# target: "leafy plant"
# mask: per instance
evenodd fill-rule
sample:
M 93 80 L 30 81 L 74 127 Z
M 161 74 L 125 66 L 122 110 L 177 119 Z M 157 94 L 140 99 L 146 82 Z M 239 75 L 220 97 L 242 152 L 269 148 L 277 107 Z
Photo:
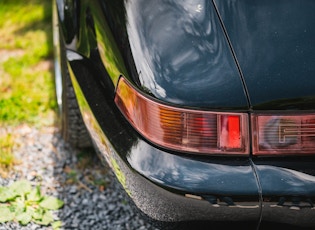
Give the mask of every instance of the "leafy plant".
M 22 225 L 26 225 L 31 222 L 46 226 L 51 225 L 54 229 L 58 229 L 61 225 L 61 221 L 55 221 L 51 211 L 60 209 L 64 205 L 63 201 L 51 196 L 46 196 L 41 193 L 40 186 L 32 187 L 29 181 L 23 180 L 14 182 L 12 185 L 5 187 L 0 187 L 0 223 L 11 221 L 18 221 Z

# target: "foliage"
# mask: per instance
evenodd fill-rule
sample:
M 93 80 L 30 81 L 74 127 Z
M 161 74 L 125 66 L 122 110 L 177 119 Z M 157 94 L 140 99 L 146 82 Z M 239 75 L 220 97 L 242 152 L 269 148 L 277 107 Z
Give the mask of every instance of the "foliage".
M 12 148 L 14 144 L 14 137 L 11 135 L 13 134 L 5 133 L 4 135 L 0 135 L 0 176 L 5 177 L 6 177 L 6 172 L 9 171 L 16 162 L 16 160 L 14 157 L 12 150 Z
M 0 0 L 0 126 L 2 130 L 4 126 L 13 125 L 18 125 L 22 123 L 26 123 L 39 126 L 53 123 L 54 110 L 57 108 L 54 92 L 54 82 L 52 74 L 52 45 L 51 8 L 52 4 L 51 0 Z M 4 177 L 7 172 L 16 161 L 12 153 L 12 149 L 14 145 L 14 134 L 10 134 L 0 135 L 0 175 Z
M 54 110 L 57 109 L 54 91 L 54 81 L 52 73 L 52 55 L 51 12 L 52 0 L 0 0 L 0 127 L 25 123 L 38 126 L 52 124 L 53 120 Z M 56 198 L 50 196 L 46 196 L 41 193 L 40 186 L 32 187 L 30 182 L 22 180 L 16 182 L 9 186 L 5 187 L 0 186 L 0 223 L 11 221 L 18 221 L 21 225 L 26 225 L 30 222 L 34 222 L 41 225 L 51 225 L 54 229 L 58 229 L 63 224 L 59 221 L 54 221 L 52 211 L 63 207 L 63 202 Z M 14 144 L 14 134 L 6 133 L 3 136 L 0 132 L 0 174 L 5 169 L 10 169 L 15 160 L 12 151 Z
M 7 125 L 14 125 L 26 122 L 30 124 L 48 124 L 52 122 L 51 118 L 57 106 L 56 105 L 54 91 L 54 82 L 52 72 L 52 59 L 51 8 L 51 0 L 30 0 L 26 2 L 22 0 L 1 0 L 0 3 L 0 123 Z
M 13 183 L 13 184 L 7 187 L 0 187 L 0 223 L 16 220 L 22 225 L 26 225 L 31 222 L 31 221 L 40 225 L 52 225 L 54 229 L 58 229 L 61 225 L 61 221 L 55 221 L 53 216 L 51 210 L 57 210 L 62 207 L 64 203 L 60 200 L 56 198 L 50 196 L 46 196 L 41 193 L 40 186 L 33 188 L 29 182 L 25 180 L 21 180 Z

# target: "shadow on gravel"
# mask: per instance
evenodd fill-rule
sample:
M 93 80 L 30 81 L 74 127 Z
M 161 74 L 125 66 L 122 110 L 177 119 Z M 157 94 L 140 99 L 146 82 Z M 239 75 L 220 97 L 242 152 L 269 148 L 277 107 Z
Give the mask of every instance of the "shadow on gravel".
M 62 229 L 107 230 L 151 230 L 155 229 L 136 212 L 135 213 L 125 196 L 120 191 L 121 187 L 113 177 L 110 170 L 102 164 L 97 156 L 93 151 L 89 149 L 82 151 L 72 149 L 62 140 L 56 127 L 46 127 L 40 130 L 24 125 L 7 130 L 16 134 L 17 148 L 14 149 L 14 153 L 21 162 L 16 166 L 7 179 L 0 178 L 0 185 L 5 186 L 19 179 L 28 179 L 34 186 L 40 184 L 43 193 L 57 197 L 64 201 L 64 207 L 54 213 L 55 219 L 63 222 Z M 205 223 L 185 223 L 177 225 L 177 229 L 224 229 L 232 227 L 235 229 L 252 229 L 249 224 L 239 225 L 227 223 L 220 224 L 207 222 Z M 33 229 L 40 230 L 44 230 L 51 229 L 51 227 L 40 226 L 32 223 L 26 226 L 22 226 L 16 223 L 11 223 L 0 224 L 0 230 L 6 230 L 10 229 L 25 230 Z M 265 223 L 262 229 L 295 229 L 294 227 L 279 225 Z M 169 229 L 165 225 L 159 229 Z
M 153 229 L 150 225 L 146 223 L 140 218 L 138 214 L 133 211 L 128 202 L 120 192 L 120 186 L 107 166 L 102 164 L 100 160 L 92 149 L 87 149 L 81 150 L 73 149 L 62 141 L 57 129 L 53 136 L 52 144 L 54 148 L 53 156 L 54 164 L 53 174 L 55 182 L 55 195 L 66 203 L 63 208 L 55 213 L 64 224 L 64 229 L 107 229 L 120 230 Z
M 64 223 L 62 229 L 103 230 L 147 230 L 154 229 L 150 225 L 140 218 L 139 214 L 134 212 L 127 200 L 120 191 L 120 186 L 108 168 L 103 165 L 93 150 L 87 149 L 80 151 L 72 148 L 63 141 L 56 127 L 45 127 L 39 130 L 35 128 L 24 125 L 14 128 L 10 128 L 8 131 L 16 135 L 16 148 L 13 150 L 16 157 L 20 162 L 8 176 L 8 178 L 0 178 L 0 186 L 6 186 L 20 179 L 27 179 L 33 186 L 40 185 L 43 194 L 54 196 L 64 201 L 64 207 L 54 212 L 55 220 L 60 220 Z M 51 227 L 41 226 L 31 223 L 26 226 L 22 226 L 14 222 L 8 222 L 0 225 L 0 230 L 6 230 L 10 229 L 19 230 L 28 230 L 32 229 L 41 230 L 53 229 Z

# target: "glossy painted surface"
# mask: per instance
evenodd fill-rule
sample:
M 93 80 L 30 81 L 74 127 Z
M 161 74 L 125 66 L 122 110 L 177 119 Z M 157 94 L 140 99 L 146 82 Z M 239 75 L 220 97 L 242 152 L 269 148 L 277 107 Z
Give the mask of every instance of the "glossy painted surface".
M 266 221 L 282 223 L 287 223 L 298 226 L 306 226 L 312 228 L 315 226 L 315 211 L 314 207 L 315 201 L 315 161 L 314 157 L 310 158 L 296 157 L 287 159 L 279 158 L 275 159 L 269 158 L 258 158 L 254 159 L 255 168 L 261 186 L 262 194 L 262 220 Z
M 170 103 L 187 106 L 218 108 L 247 108 L 247 101 L 239 74 L 213 5 L 211 1 L 164 1 L 144 0 L 140 1 L 130 0 L 126 4 L 127 29 L 130 43 L 141 85 L 143 87 L 157 98 Z
M 144 91 L 163 101 L 174 104 L 192 107 L 200 107 L 220 109 L 248 109 L 248 104 L 242 83 L 236 66 L 213 5 L 210 1 L 199 1 L 192 3 L 172 0 L 155 2 L 151 0 L 139 1 L 87 1 L 83 0 L 79 3 L 81 7 L 77 33 L 74 39 L 67 45 L 88 58 L 94 48 L 98 48 L 102 63 L 109 73 L 114 85 L 116 85 L 118 77 L 121 74 L 132 80 Z M 65 11 L 64 15 L 72 15 L 72 13 Z M 91 42 L 96 39 L 97 45 Z
M 106 160 L 112 168 L 118 179 L 137 207 L 152 219 L 164 222 L 201 221 L 225 221 L 227 216 L 230 221 L 250 221 L 256 227 L 260 216 L 260 203 L 256 178 L 249 160 L 245 158 L 232 158 L 218 158 L 208 159 L 203 157 L 194 159 L 188 156 L 179 156 L 159 149 L 148 143 L 139 136 L 131 126 L 127 124 L 113 102 L 99 85 L 99 79 L 93 77 L 95 73 L 92 62 L 73 52 L 68 52 L 70 72 L 72 80 L 84 120 L 99 151 L 101 158 Z M 237 211 L 238 215 L 233 214 Z
M 289 224 L 300 226 L 315 226 L 315 212 L 314 208 L 315 196 L 315 164 L 314 158 L 257 158 L 249 159 L 245 158 L 213 157 L 195 157 L 188 155 L 180 155 L 164 151 L 151 145 L 140 137 L 131 126 L 127 124 L 113 102 L 101 86 L 99 79 L 93 77 L 96 73 L 92 63 L 75 53 L 67 53 L 70 61 L 71 75 L 86 124 L 100 152 L 101 157 L 110 164 L 125 190 L 139 209 L 151 218 L 165 222 L 190 221 L 194 220 L 213 221 L 249 221 L 258 224 L 260 217 L 265 221 Z
M 315 48 L 314 44 L 315 38 L 315 27 L 314 23 L 315 19 L 315 1 L 309 0 L 304 1 L 296 0 L 263 1 L 241 0 L 236 1 L 232 0 L 224 0 L 226 1 L 214 0 L 217 6 L 234 49 L 248 88 L 250 100 L 254 109 L 279 109 L 283 110 L 292 109 L 315 109 Z
M 114 103 L 113 98 L 118 73 L 126 76 L 135 85 L 144 91 L 164 101 L 181 105 L 220 108 L 236 108 L 245 110 L 248 106 L 241 80 L 219 24 L 210 1 L 200 1 L 192 6 L 185 1 L 178 3 L 160 1 L 161 8 L 155 4 L 151 8 L 152 1 L 125 1 L 113 1 L 81 0 L 79 8 L 65 6 L 79 1 L 64 1 L 58 0 L 60 25 L 65 30 L 72 24 L 73 30 L 62 35 L 65 39 L 68 50 L 67 55 L 71 77 L 85 122 L 102 157 L 109 163 L 121 184 L 139 209 L 152 219 L 169 222 L 186 221 L 251 221 L 256 226 L 265 221 L 285 223 L 301 226 L 315 226 L 315 190 L 315 157 L 284 158 L 226 157 L 202 157 L 164 150 L 144 140 L 126 121 Z M 243 70 L 254 108 L 281 109 L 295 108 L 314 109 L 314 97 L 308 93 L 312 84 L 306 85 L 306 91 L 293 89 L 292 97 L 270 99 L 271 95 L 276 95 L 275 85 L 291 90 L 287 83 L 295 84 L 294 78 L 289 78 L 281 84 L 274 78 L 270 78 L 266 75 L 254 75 L 269 79 L 270 86 L 267 85 L 267 80 L 258 78 L 250 84 Z M 244 6 L 245 0 L 217 2 L 223 20 L 228 25 L 227 17 L 242 23 L 242 19 L 233 19 L 232 10 L 230 16 L 224 15 L 223 9 L 239 4 Z M 207 64 L 221 68 L 227 82 L 222 83 L 220 78 L 210 82 L 214 72 Z M 173 30 L 163 33 L 166 28 L 162 25 L 163 19 L 179 19 L 178 24 L 172 24 Z M 141 35 L 140 51 L 130 47 L 129 43 Z M 154 75 L 165 66 L 174 70 L 171 76 L 167 71 L 161 75 Z M 249 59 L 255 52 L 247 52 L 248 57 L 239 63 L 243 69 L 244 60 L 249 60 L 253 65 L 259 63 Z M 202 29 L 210 25 L 217 33 L 201 33 Z M 141 18 L 150 16 L 150 11 L 154 12 L 155 20 L 142 21 Z M 231 84 L 232 100 L 227 102 L 225 96 Z M 231 35 L 231 40 L 237 55 L 240 53 L 235 44 L 236 39 Z M 285 66 L 269 68 L 264 71 L 285 70 Z M 169 47 L 164 49 L 151 46 L 152 42 Z M 193 56 L 189 66 L 184 50 Z M 148 67 L 154 74 L 145 78 L 142 71 L 149 71 Z M 189 41 L 203 42 L 207 50 Z M 297 85 L 305 83 L 307 77 L 303 75 Z M 258 55 L 263 49 L 253 42 Z M 213 47 L 213 55 L 206 55 L 210 50 L 211 44 L 217 44 Z M 183 24 L 181 15 L 186 15 L 189 19 Z M 263 94 L 265 87 L 274 94 Z M 247 11 L 240 11 L 245 15 L 240 18 L 251 15 Z M 197 30 L 186 30 L 192 25 L 196 26 Z M 260 62 L 267 66 L 267 60 L 261 58 Z M 77 21 L 73 22 L 71 15 L 77 15 Z M 225 87 L 217 88 L 205 88 L 215 85 Z M 259 1 L 252 1 L 249 5 L 257 5 Z M 142 3 L 141 8 L 135 8 L 138 2 Z M 259 20 L 254 18 L 257 26 L 261 25 Z M 193 76 L 188 74 L 195 71 L 199 74 Z M 231 29 L 227 27 L 229 35 L 234 33 Z M 303 67 L 300 73 L 309 73 Z M 137 23 L 143 27 L 136 27 L 131 23 Z M 275 11 L 270 5 L 270 11 L 273 15 Z M 252 96 L 257 89 L 257 99 Z M 315 68 L 311 65 L 307 68 L 311 71 Z M 171 93 L 163 97 L 163 91 Z M 205 21 L 206 16 L 211 16 L 209 21 Z M 270 4 L 275 1 L 261 1 Z M 214 62 L 216 56 L 221 62 Z M 310 52 L 301 47 L 304 53 Z M 131 57 L 136 51 L 138 56 Z M 171 88 L 180 88 L 173 92 Z M 216 94 L 216 103 L 212 98 Z M 178 42 L 171 42 L 173 37 Z M 310 64 L 305 57 L 305 64 Z M 289 65 L 288 69 L 297 68 Z M 220 64 L 224 62 L 225 70 Z M 265 105 L 257 107 L 261 102 Z M 153 30 L 161 32 L 155 34 Z M 310 0 L 305 3 L 312 4 Z M 196 66 L 200 68 L 192 70 Z M 296 15 L 291 16 L 296 19 Z
M 167 187 L 184 191 L 187 193 L 198 194 L 217 194 L 229 196 L 231 194 L 241 196 L 257 196 L 258 190 L 255 177 L 248 159 L 234 159 L 231 161 L 228 159 L 213 158 L 209 162 L 171 154 L 151 147 L 146 142 L 140 142 L 131 148 L 127 156 L 127 159 L 130 165 L 140 173 L 144 175 L 151 180 Z

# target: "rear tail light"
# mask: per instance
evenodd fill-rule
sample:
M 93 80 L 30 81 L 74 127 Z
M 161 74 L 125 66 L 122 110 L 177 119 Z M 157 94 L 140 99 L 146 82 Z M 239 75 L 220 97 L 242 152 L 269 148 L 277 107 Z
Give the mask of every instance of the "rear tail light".
M 136 130 L 148 140 L 162 147 L 174 150 L 204 154 L 227 154 L 244 155 L 249 154 L 248 115 L 243 113 L 231 113 L 213 112 L 187 109 L 169 106 L 158 102 L 144 95 L 121 76 L 118 84 L 115 97 L 115 103 L 126 118 L 133 126 Z M 251 115 L 252 151 L 253 155 L 306 155 L 315 153 L 315 114 L 293 115 L 257 114 Z
M 159 103 L 149 98 L 138 91 L 127 81 L 121 76 L 116 90 L 115 103 L 126 118 L 133 126 L 136 130 L 148 140 L 158 145 L 169 149 L 190 152 L 206 154 L 230 154 L 243 155 L 249 153 L 248 138 L 248 118 L 247 114 L 235 113 L 219 113 L 186 109 L 174 107 Z
M 311 115 L 284 115 L 280 116 L 270 115 L 252 115 L 253 151 L 253 155 L 272 155 L 279 154 L 283 155 L 290 154 L 315 154 L 315 114 Z

